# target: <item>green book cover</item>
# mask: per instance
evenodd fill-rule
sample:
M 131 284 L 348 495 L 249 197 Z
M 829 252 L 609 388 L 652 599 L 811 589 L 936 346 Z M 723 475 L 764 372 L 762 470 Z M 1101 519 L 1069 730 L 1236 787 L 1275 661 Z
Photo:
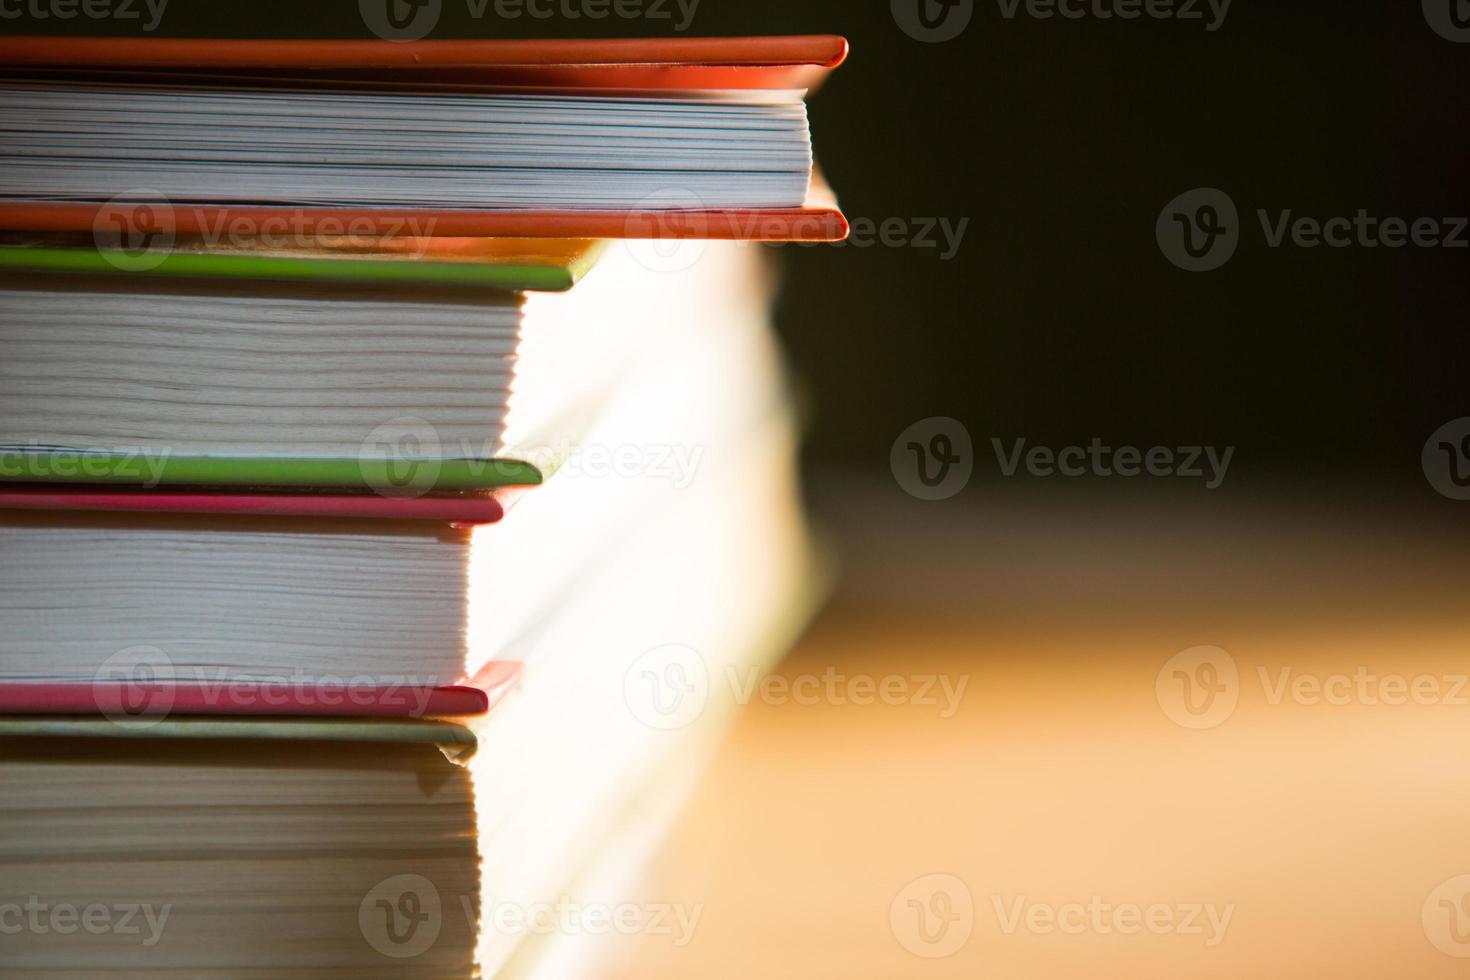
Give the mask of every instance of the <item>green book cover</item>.
M 490 239 L 437 241 L 426 240 L 373 250 L 274 250 L 262 247 L 213 247 L 200 241 L 176 243 L 167 248 L 137 254 L 100 248 L 76 239 L 5 244 L 0 235 L 0 272 L 274 280 L 305 282 L 378 283 L 553 292 L 570 290 L 597 261 L 604 244 L 592 241 Z
M 56 448 L 0 447 L 0 481 L 12 482 L 97 484 L 140 487 L 185 486 L 312 488 L 372 491 L 388 496 L 416 496 L 431 492 L 487 490 L 511 486 L 534 486 L 543 483 L 543 473 L 531 464 L 516 459 L 486 459 L 408 460 L 392 458 L 276 458 L 205 456 L 180 456 L 159 452 L 85 452 Z
M 214 244 L 198 239 L 171 241 L 168 248 L 142 257 L 101 249 L 82 236 L 0 234 L 0 271 L 57 274 L 187 277 L 407 284 L 439 283 L 447 287 L 503 289 L 513 291 L 556 291 L 569 289 L 597 262 L 605 243 L 587 240 L 525 239 L 415 239 L 378 242 L 366 248 L 280 250 L 258 245 Z M 204 456 L 166 453 L 85 451 L 64 447 L 0 446 L 0 481 L 148 487 L 165 486 L 353 490 L 374 491 L 387 496 L 418 496 L 432 492 L 463 492 L 540 484 L 549 473 L 519 459 L 401 459 Z

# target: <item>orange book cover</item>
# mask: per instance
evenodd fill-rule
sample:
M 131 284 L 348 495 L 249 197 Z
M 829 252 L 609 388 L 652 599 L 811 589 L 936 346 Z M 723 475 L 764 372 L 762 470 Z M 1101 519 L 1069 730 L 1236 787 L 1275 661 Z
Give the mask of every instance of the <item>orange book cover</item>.
M 0 65 L 10 72 L 48 73 L 101 72 L 157 81 L 170 79 L 306 81 L 337 84 L 414 83 L 456 87 L 496 87 L 548 91 L 652 91 L 813 89 L 847 57 L 848 42 L 839 36 L 585 40 L 364 41 L 360 40 L 230 40 L 151 38 L 0 37 Z M 699 209 L 660 211 L 415 209 L 216 204 L 169 205 L 170 231 L 185 236 L 239 221 L 263 225 L 288 220 L 310 234 L 315 227 L 347 220 L 390 236 L 412 218 L 431 228 L 435 237 L 582 238 L 697 238 L 763 241 L 831 241 L 846 238 L 848 224 L 819 175 L 814 175 L 808 200 L 802 208 L 762 210 Z M 83 202 L 0 201 L 0 228 L 27 232 L 92 231 L 104 205 Z

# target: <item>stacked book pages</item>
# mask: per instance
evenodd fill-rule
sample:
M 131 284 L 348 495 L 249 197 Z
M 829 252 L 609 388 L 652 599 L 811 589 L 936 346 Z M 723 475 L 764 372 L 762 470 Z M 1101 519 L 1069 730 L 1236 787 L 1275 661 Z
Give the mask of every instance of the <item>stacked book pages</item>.
M 0 964 L 22 977 L 445 977 L 587 975 L 599 969 L 598 936 L 642 929 L 651 940 L 697 927 L 698 895 L 674 910 L 640 905 L 638 869 L 737 700 L 728 678 L 766 666 L 794 636 L 816 592 L 795 477 L 796 429 L 770 320 L 774 272 L 760 241 L 837 240 L 847 228 L 814 170 L 804 98 L 847 53 L 839 37 L 609 42 L 366 42 L 0 39 L 0 597 Z

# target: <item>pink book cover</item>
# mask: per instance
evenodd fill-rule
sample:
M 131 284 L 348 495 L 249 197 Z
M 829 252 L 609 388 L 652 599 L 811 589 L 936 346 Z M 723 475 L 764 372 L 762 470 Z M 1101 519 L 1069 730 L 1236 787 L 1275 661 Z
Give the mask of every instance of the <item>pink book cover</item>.
M 489 493 L 395 498 L 371 493 L 300 493 L 257 491 L 171 491 L 156 489 L 97 489 L 22 485 L 0 485 L 0 511 L 73 511 L 129 513 L 201 514 L 340 519 L 369 519 L 442 522 L 462 528 L 498 523 L 525 487 L 506 488 Z
M 80 683 L 0 683 L 0 715 L 102 715 L 124 723 L 130 720 L 142 723 L 170 716 L 212 716 L 221 715 L 414 718 L 474 717 L 486 714 L 518 685 L 523 665 L 512 661 L 492 661 L 478 674 L 461 685 L 431 688 L 406 685 L 365 686 L 336 684 L 315 687 L 283 683 L 232 682 L 227 684 L 172 683 L 141 676 Z
M 225 684 L 174 683 L 138 671 L 136 676 L 76 683 L 0 683 L 0 714 L 63 714 L 153 718 L 169 715 L 224 715 L 370 717 L 472 717 L 486 714 L 518 683 L 522 665 L 511 661 L 494 661 L 474 677 L 460 684 L 444 686 L 325 684 L 315 687 L 296 684 L 233 682 Z M 0 486 L 0 511 L 24 511 L 201 514 L 431 521 L 464 528 L 497 523 L 523 487 L 486 494 L 399 499 L 372 494 L 189 492 Z

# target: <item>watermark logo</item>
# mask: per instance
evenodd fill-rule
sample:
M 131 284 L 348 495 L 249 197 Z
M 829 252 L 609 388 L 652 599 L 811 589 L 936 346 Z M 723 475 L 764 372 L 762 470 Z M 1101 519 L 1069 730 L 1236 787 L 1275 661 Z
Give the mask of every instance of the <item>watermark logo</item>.
M 1456 43 L 1470 43 L 1470 3 L 1465 0 L 1422 0 L 1422 7 L 1425 18 L 1431 29 L 1443 38 Z
M 1177 653 L 1166 662 L 1156 675 L 1155 693 L 1158 704 L 1168 718 L 1182 727 L 1194 730 L 1213 729 L 1225 723 L 1234 713 L 1239 701 L 1241 687 L 1238 667 L 1233 657 L 1227 651 L 1215 646 L 1198 646 Z
M 904 491 L 921 500 L 936 501 L 951 498 L 963 491 L 971 479 L 975 459 L 973 445 L 969 432 L 962 423 L 950 417 L 933 417 L 918 422 L 904 430 L 893 443 L 890 453 L 890 468 L 897 483 Z
M 894 898 L 889 909 L 890 928 L 895 938 L 904 949 L 916 956 L 926 959 L 942 959 L 958 953 L 968 942 L 973 932 L 975 921 L 974 901 L 968 885 L 961 879 L 951 874 L 935 873 L 917 878 L 903 887 Z
M 1470 874 L 1452 877 L 1438 885 L 1425 899 L 1421 912 L 1421 920 L 1425 936 L 1436 949 L 1448 956 L 1456 958 L 1470 958 Z
M 709 229 L 703 215 L 707 209 L 703 199 L 690 189 L 670 187 L 654 192 L 639 201 L 626 221 L 624 246 L 640 265 L 655 273 L 680 273 L 695 266 L 705 254 Z
M 974 14 L 974 0 L 890 0 L 891 13 L 898 26 L 910 37 L 923 43 L 941 43 L 955 39 L 967 28 Z
M 372 33 L 385 40 L 396 42 L 414 41 L 424 38 L 437 26 L 442 12 L 442 0 L 359 0 L 358 5 L 362 21 Z
M 1193 272 L 1211 271 L 1220 268 L 1234 255 L 1241 237 L 1238 213 L 1233 200 L 1224 192 L 1215 188 L 1201 187 L 1186 192 L 1171 200 L 1160 213 L 1156 222 L 1156 237 L 1162 253 L 1177 267 Z
M 140 188 L 130 190 L 114 197 L 100 207 L 94 216 L 92 227 L 94 244 L 107 262 L 122 271 L 132 273 L 148 272 L 162 265 L 174 248 L 176 241 L 176 220 L 172 205 L 162 193 L 153 189 Z
M 1436 492 L 1450 499 L 1463 501 L 1470 500 L 1470 417 L 1463 417 L 1446 423 L 1433 433 L 1423 447 L 1421 462 L 1426 479 Z
M 359 906 L 358 921 L 361 934 L 371 947 L 385 956 L 396 959 L 413 958 L 426 952 L 438 938 L 443 922 L 442 906 L 438 890 L 429 879 L 413 874 L 403 874 L 388 878 L 374 886 L 364 897 Z
M 690 725 L 702 715 L 708 702 L 710 688 L 709 673 L 703 657 L 695 649 L 677 644 L 669 644 L 645 652 L 634 660 L 624 675 L 623 692 L 625 702 L 634 716 L 648 727 L 663 730 L 676 730 Z
M 359 470 L 365 483 L 380 495 L 392 498 L 410 499 L 420 497 L 432 491 L 437 484 L 443 464 L 443 449 L 437 430 L 431 423 L 419 417 L 399 417 L 375 427 L 359 448 Z
M 140 644 L 122 650 L 105 659 L 93 675 L 92 688 L 93 700 L 100 713 L 115 724 L 133 730 L 147 729 L 159 724 L 168 716 L 174 704 L 176 673 L 173 662 L 160 648 Z

